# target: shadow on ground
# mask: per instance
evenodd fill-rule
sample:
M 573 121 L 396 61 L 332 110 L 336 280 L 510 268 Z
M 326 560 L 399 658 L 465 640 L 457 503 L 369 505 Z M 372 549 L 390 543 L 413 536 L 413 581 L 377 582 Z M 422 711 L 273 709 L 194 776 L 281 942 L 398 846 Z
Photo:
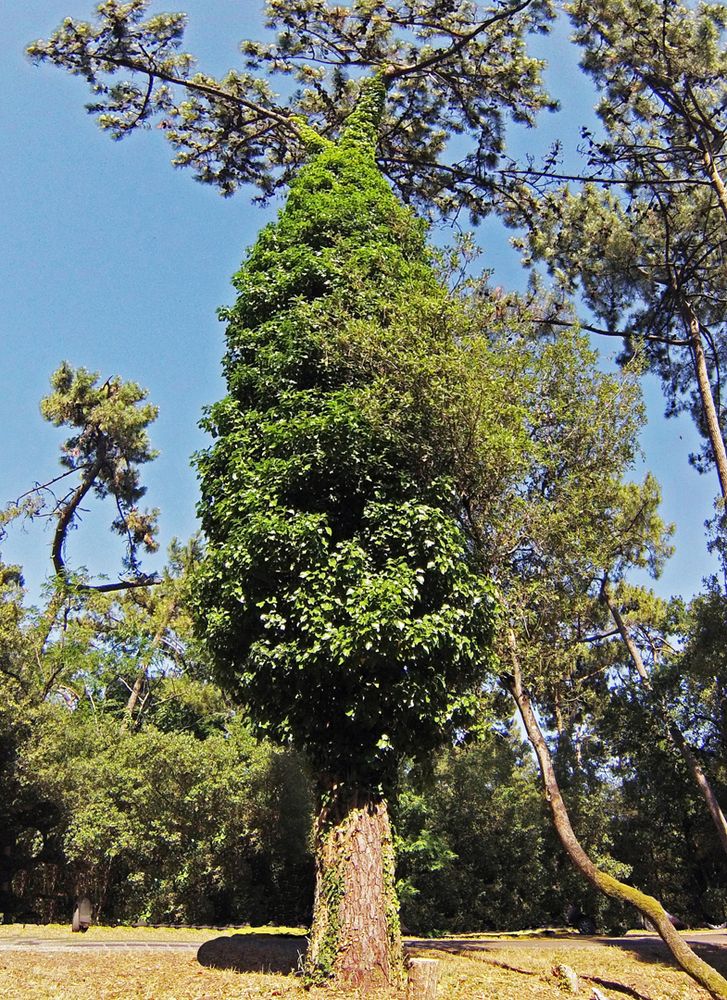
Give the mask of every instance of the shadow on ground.
M 236 934 L 212 939 L 202 944 L 197 953 L 197 960 L 201 965 L 212 968 L 234 970 L 242 972 L 253 972 L 290 973 L 299 968 L 306 949 L 307 939 L 298 935 Z
M 565 937 L 555 936 L 546 938 L 485 940 L 469 939 L 421 939 L 409 942 L 408 947 L 414 949 L 438 950 L 457 954 L 493 951 L 509 953 L 515 956 L 522 950 L 549 952 L 566 945 L 571 950 L 592 947 L 618 948 L 644 962 L 655 962 L 676 964 L 666 946 L 656 935 L 630 935 L 618 938 L 596 937 Z M 697 933 L 684 935 L 695 952 L 706 962 L 727 977 L 727 937 L 722 934 L 718 936 Z
M 676 964 L 665 944 L 659 938 L 624 938 L 626 939 L 609 940 L 601 941 L 608 946 L 616 947 L 630 952 L 644 962 L 659 962 Z M 688 943 L 699 957 L 723 975 L 727 975 L 727 949 L 724 944 L 715 944 L 705 941 L 696 941 L 692 940 Z

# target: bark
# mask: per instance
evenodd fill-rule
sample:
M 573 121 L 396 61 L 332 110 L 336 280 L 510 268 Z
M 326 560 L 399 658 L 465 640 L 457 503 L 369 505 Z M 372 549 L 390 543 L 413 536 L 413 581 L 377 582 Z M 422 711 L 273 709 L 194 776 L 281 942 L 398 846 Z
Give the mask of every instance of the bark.
M 394 851 L 386 800 L 380 795 L 361 790 L 345 793 L 339 784 L 332 783 L 316 823 L 315 835 L 316 881 L 313 922 L 306 962 L 306 975 L 310 982 L 331 982 L 344 989 L 374 990 L 401 985 L 403 970 L 402 950 L 394 876 Z
M 131 690 L 125 709 L 125 713 L 129 720 L 131 720 L 145 683 L 147 676 L 147 664 L 144 665 L 138 672 Z
M 439 971 L 439 959 L 415 958 L 409 961 L 407 992 L 407 1000 L 436 1000 Z
M 107 446 L 104 437 L 100 436 L 98 440 L 98 454 L 92 465 L 85 470 L 80 483 L 67 502 L 61 506 L 56 515 L 57 519 L 51 549 L 51 557 L 55 573 L 59 580 L 67 581 L 68 577 L 63 552 L 68 532 L 72 525 L 80 505 L 95 483 L 107 460 Z M 84 591 L 94 591 L 100 593 L 109 593 L 159 584 L 160 580 L 155 575 L 139 576 L 133 579 L 104 584 L 80 584 L 77 589 Z
M 711 386 L 699 320 L 690 303 L 680 295 L 680 305 L 683 321 L 687 329 L 705 424 L 717 471 L 723 498 L 727 498 L 727 451 Z
M 83 500 L 93 485 L 106 460 L 106 448 L 102 437 L 99 442 L 97 458 L 91 466 L 84 472 L 80 483 L 66 504 L 62 506 L 57 515 L 57 521 L 52 544 L 51 557 L 56 575 L 62 579 L 66 579 L 66 571 L 63 550 L 68 531 Z
M 716 1000 L 727 1000 L 727 980 L 694 953 L 686 941 L 678 934 L 661 904 L 654 898 L 600 870 L 590 859 L 580 844 L 572 827 L 565 803 L 559 789 L 550 752 L 530 702 L 529 696 L 523 684 L 514 636 L 510 635 L 509 643 L 513 673 L 507 680 L 507 686 L 516 703 L 529 739 L 537 756 L 545 793 L 550 807 L 557 834 L 571 862 L 593 886 L 611 898 L 634 906 L 642 916 L 653 925 L 678 964 Z
M 681 731 L 671 718 L 663 705 L 658 705 L 658 711 L 667 728 L 671 740 L 681 754 L 707 806 L 724 852 L 727 856 L 727 821 L 712 787 L 707 777 Z M 652 691 L 651 680 L 640 653 L 616 605 L 610 596 L 607 578 L 603 583 L 601 590 L 602 599 L 608 608 L 631 658 L 637 673 L 647 690 Z
M 702 158 L 705 169 L 713 190 L 716 195 L 720 209 L 727 222 L 727 190 L 717 165 L 711 141 L 705 135 L 701 135 L 697 138 L 702 149 Z

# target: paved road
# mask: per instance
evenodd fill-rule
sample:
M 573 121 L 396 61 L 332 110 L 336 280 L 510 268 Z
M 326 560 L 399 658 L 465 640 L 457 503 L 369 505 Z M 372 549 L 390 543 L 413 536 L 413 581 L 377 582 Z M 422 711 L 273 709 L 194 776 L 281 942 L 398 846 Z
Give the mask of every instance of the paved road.
M 437 951 L 461 952 L 466 951 L 495 951 L 512 955 L 515 962 L 518 951 L 535 949 L 540 952 L 571 951 L 594 947 L 609 948 L 616 947 L 637 955 L 644 960 L 670 961 L 671 957 L 666 946 L 656 934 L 646 932 L 622 937 L 579 936 L 561 936 L 507 939 L 443 939 L 409 942 L 414 949 L 428 948 Z M 727 964 L 727 935 L 724 931 L 686 933 L 682 936 L 706 962 L 723 970 Z
M 158 941 L 127 939 L 96 938 L 78 935 L 71 938 L 46 937 L 39 936 L 30 938 L 24 936 L 15 938 L 0 938 L 0 951 L 69 952 L 84 950 L 101 951 L 109 950 L 180 951 L 197 951 L 206 938 L 178 941 Z
M 564 948 L 575 949 L 597 946 L 619 947 L 642 953 L 659 953 L 665 947 L 656 934 L 645 933 L 622 937 L 560 936 L 510 939 L 482 938 L 407 939 L 407 945 L 413 948 L 447 951 L 515 951 L 536 948 L 543 951 L 552 951 Z M 210 936 L 189 938 L 177 941 L 106 937 L 95 938 L 92 930 L 86 935 L 75 935 L 71 938 L 45 937 L 41 934 L 31 937 L 23 936 L 0 938 L 0 951 L 37 951 L 44 952 L 90 950 L 114 950 L 173 951 L 196 952 L 203 942 L 210 940 Z M 700 950 L 727 949 L 727 932 L 723 931 L 685 933 L 685 939 Z

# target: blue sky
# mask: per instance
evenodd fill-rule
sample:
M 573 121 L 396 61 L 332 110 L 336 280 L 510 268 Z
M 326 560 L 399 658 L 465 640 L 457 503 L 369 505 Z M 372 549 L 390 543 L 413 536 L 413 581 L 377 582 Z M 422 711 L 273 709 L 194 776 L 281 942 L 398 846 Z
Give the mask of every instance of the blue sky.
M 56 473 L 60 432 L 42 421 L 37 404 L 48 388 L 48 377 L 61 360 L 141 382 L 161 411 L 151 434 L 161 456 L 145 470 L 149 504 L 161 507 L 162 547 L 174 536 L 187 537 L 195 528 L 196 483 L 189 456 L 206 442 L 197 425 L 203 406 L 223 394 L 220 369 L 224 335 L 214 310 L 232 300 L 230 279 L 259 228 L 275 210 L 252 207 L 244 191 L 227 200 L 169 165 L 170 151 L 160 134 L 142 133 L 114 144 L 82 110 L 88 96 L 85 84 L 51 67 L 32 67 L 22 55 L 30 40 L 48 35 L 65 16 L 90 18 L 91 0 L 0 0 L 3 12 L 0 124 L 6 147 L 0 165 L 0 191 L 3 233 L 0 285 L 0 325 L 4 360 L 0 396 L 0 504 Z M 656 587 L 661 593 L 691 595 L 714 566 L 705 549 L 703 523 L 711 512 L 717 477 L 697 475 L 686 460 L 697 439 L 688 420 L 665 421 L 658 385 L 647 379 L 646 392 L 650 421 L 643 436 L 645 464 L 663 484 L 665 518 L 677 523 L 677 551 Z M 517 149 L 542 149 L 558 135 L 574 146 L 580 125 L 591 119 L 594 95 L 562 28 L 551 38 L 538 41 L 538 48 L 549 60 L 548 83 L 564 110 L 545 118 L 538 131 L 512 136 Z M 190 14 L 187 48 L 199 55 L 201 67 L 214 74 L 238 64 L 237 41 L 260 32 L 260 3 L 255 0 L 189 0 L 179 6 Z M 106 528 L 114 513 L 93 508 L 69 541 L 68 563 L 116 576 L 121 551 Z M 22 563 L 33 594 L 49 570 L 50 530 L 38 524 L 25 531 L 14 528 L 2 548 L 2 559 Z M 483 266 L 494 269 L 497 283 L 512 287 L 524 281 L 517 257 L 499 223 L 490 220 L 477 234 L 484 248 Z M 174 2 L 156 9 L 177 9 Z

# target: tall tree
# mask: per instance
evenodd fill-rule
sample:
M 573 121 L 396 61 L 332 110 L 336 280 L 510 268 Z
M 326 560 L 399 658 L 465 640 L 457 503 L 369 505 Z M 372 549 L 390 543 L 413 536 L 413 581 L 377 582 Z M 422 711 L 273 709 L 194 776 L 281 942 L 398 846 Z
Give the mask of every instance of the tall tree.
M 29 47 L 33 59 L 52 61 L 89 80 L 100 125 L 118 138 L 156 118 L 177 151 L 175 163 L 191 165 L 197 176 L 227 194 L 250 182 L 266 196 L 293 177 L 312 144 L 325 149 L 299 180 L 279 227 L 280 251 L 264 235 L 240 278 L 242 295 L 232 322 L 227 365 L 231 396 L 210 418 L 221 442 L 200 464 L 204 489 L 203 516 L 211 546 L 199 593 L 206 634 L 229 684 L 242 674 L 246 699 L 262 724 L 307 746 L 323 772 L 328 799 L 318 827 L 319 888 L 309 966 L 311 973 L 349 980 L 397 976 L 398 953 L 391 880 L 393 873 L 384 796 L 398 753 L 423 751 L 458 719 L 457 697 L 476 677 L 474 648 L 487 647 L 493 603 L 469 569 L 454 502 L 438 465 L 387 440 L 385 404 L 362 416 L 364 378 L 345 359 L 329 363 L 322 341 L 327 309 L 335 320 L 328 336 L 332 343 L 355 331 L 354 319 L 394 328 L 388 313 L 407 291 L 427 319 L 421 337 L 445 336 L 426 303 L 425 290 L 433 281 L 420 227 L 396 203 L 374 165 L 374 158 L 404 194 L 428 206 L 466 200 L 469 186 L 443 158 L 450 138 L 466 133 L 477 156 L 490 163 L 502 149 L 506 114 L 527 122 L 547 102 L 540 85 L 540 63 L 525 52 L 525 35 L 545 27 L 550 13 L 544 0 L 506 4 L 358 2 L 348 7 L 310 0 L 265 5 L 274 44 L 244 42 L 245 67 L 218 80 L 194 71 L 192 57 L 180 51 L 184 15 L 145 16 L 148 0 L 106 0 L 94 25 L 67 19 L 50 40 Z M 349 840 L 358 828 L 368 828 L 370 885 L 354 885 L 355 865 L 344 870 L 339 834 Z M 345 930 L 367 892 L 380 899 L 369 937 L 353 948 Z M 233 425 L 236 406 L 242 414 L 276 413 L 263 441 Z M 234 480 L 232 441 L 259 478 L 241 497 Z M 296 204 L 308 188 L 307 206 L 341 259 L 333 259 Z M 235 326 L 264 343 L 257 368 L 236 341 Z M 278 104 L 267 77 L 292 76 L 297 86 L 289 100 Z M 358 98 L 376 72 L 376 128 Z M 255 509 L 250 534 L 231 514 Z M 347 141 L 337 150 L 326 144 L 345 122 Z M 270 682 L 288 663 L 289 691 Z M 300 437 L 304 415 L 316 448 Z M 352 684 L 355 662 L 369 681 Z M 441 314 L 445 296 L 441 286 L 434 298 Z M 411 314 L 403 321 L 411 334 L 418 324 Z M 301 407 L 294 424 L 285 407 Z M 418 370 L 426 369 L 419 347 Z M 320 713 L 331 717 L 321 730 Z
M 433 409 L 449 409 L 439 453 L 452 449 L 459 491 L 466 500 L 468 528 L 481 565 L 498 585 L 504 620 L 499 649 L 504 685 L 514 698 L 538 757 L 556 829 L 569 858 L 596 889 L 621 902 L 630 902 L 653 920 L 678 962 L 716 996 L 727 997 L 727 981 L 698 959 L 672 929 L 662 906 L 592 863 L 574 834 L 547 745 L 532 707 L 531 687 L 551 717 L 557 715 L 555 696 L 561 683 L 579 671 L 579 645 L 590 638 L 586 626 L 604 613 L 598 598 L 604 572 L 622 573 L 634 566 L 658 568 L 668 550 L 658 512 L 659 490 L 650 476 L 641 483 L 623 481 L 634 462 L 642 414 L 637 373 L 630 371 L 618 379 L 597 371 L 595 355 L 581 335 L 534 337 L 517 332 L 530 329 L 524 309 L 511 310 L 495 296 L 488 309 L 505 311 L 499 326 L 470 333 L 458 392 Z M 518 405 L 501 407 L 498 429 L 520 445 L 509 454 L 493 449 L 487 401 L 494 371 L 504 368 L 512 363 L 509 395 Z M 488 311 L 481 294 L 476 301 L 482 315 Z
M 725 5 L 677 0 L 640 0 L 635 6 L 618 0 L 579 1 L 567 5 L 583 53 L 582 66 L 597 84 L 601 97 L 597 110 L 603 127 L 594 133 L 584 129 L 584 186 L 574 177 L 562 186 L 555 165 L 525 181 L 531 193 L 526 214 L 518 216 L 527 226 L 530 257 L 544 261 L 570 292 L 578 288 L 595 319 L 586 318 L 590 328 L 607 336 L 623 338 L 626 358 L 638 349 L 662 382 L 669 416 L 686 410 L 693 418 L 706 446 L 690 460 L 701 470 L 716 467 L 722 496 L 727 496 L 727 460 L 722 375 L 727 350 L 725 258 L 727 243 L 727 189 L 724 176 L 727 134 L 727 60 Z
M 675 718 L 664 691 L 655 691 L 651 674 L 654 664 L 663 661 L 665 652 L 672 661 L 678 658 L 670 644 L 671 637 L 666 630 L 673 625 L 666 606 L 638 588 L 623 586 L 614 595 L 606 575 L 601 584 L 600 598 L 606 607 L 626 650 L 634 672 L 649 694 L 653 709 L 664 725 L 671 740 L 683 758 L 709 812 L 723 851 L 727 856 L 727 822 L 712 783 Z
M 528 690 L 525 685 L 517 654 L 517 648 L 513 637 L 509 663 L 512 671 L 508 683 L 528 736 L 535 750 L 541 772 L 543 785 L 558 835 L 564 849 L 578 870 L 600 891 L 612 898 L 633 905 L 654 926 L 679 964 L 717 1000 L 727 999 L 727 980 L 712 967 L 694 953 L 688 944 L 675 930 L 667 913 L 658 901 L 615 877 L 593 862 L 584 850 L 573 829 L 565 802 L 562 796 L 549 749 L 532 706 Z
M 202 488 L 201 517 L 208 544 L 197 588 L 197 612 L 221 682 L 238 693 L 262 731 L 306 749 L 318 773 L 321 806 L 316 828 L 317 888 L 307 965 L 309 977 L 368 987 L 395 982 L 400 972 L 401 953 L 387 802 L 401 756 L 422 756 L 465 721 L 487 664 L 495 612 L 493 593 L 474 571 L 461 525 L 461 502 L 436 454 L 437 414 L 418 406 L 416 396 L 396 405 L 371 373 L 405 342 L 416 382 L 426 382 L 433 354 L 452 341 L 448 292 L 435 275 L 422 224 L 398 202 L 373 160 L 386 90 L 379 78 L 370 81 L 336 144 L 310 133 L 316 154 L 295 180 L 278 222 L 264 230 L 235 280 L 240 298 L 229 312 L 225 366 L 229 395 L 211 409 L 206 425 L 217 441 L 198 461 Z M 400 418 L 416 429 L 416 435 L 401 434 Z
M 62 444 L 60 461 L 65 471 L 44 482 L 38 482 L 7 508 L 6 516 L 46 517 L 55 522 L 51 551 L 52 564 L 58 584 L 71 588 L 109 592 L 144 586 L 154 582 L 155 578 L 141 571 L 139 549 L 155 553 L 158 509 L 142 510 L 138 503 L 147 491 L 140 481 L 140 466 L 152 460 L 158 454 L 151 448 L 147 428 L 156 419 L 157 407 L 145 402 L 147 392 L 135 383 L 112 377 L 100 384 L 100 376 L 83 368 L 75 369 L 64 361 L 51 377 L 52 392 L 41 401 L 42 416 L 56 426 L 71 428 L 73 434 Z M 111 497 L 117 511 L 110 527 L 125 540 L 124 577 L 114 582 L 91 584 L 79 578 L 67 567 L 65 551 L 68 535 L 79 523 L 83 501 L 90 494 L 102 500 Z

